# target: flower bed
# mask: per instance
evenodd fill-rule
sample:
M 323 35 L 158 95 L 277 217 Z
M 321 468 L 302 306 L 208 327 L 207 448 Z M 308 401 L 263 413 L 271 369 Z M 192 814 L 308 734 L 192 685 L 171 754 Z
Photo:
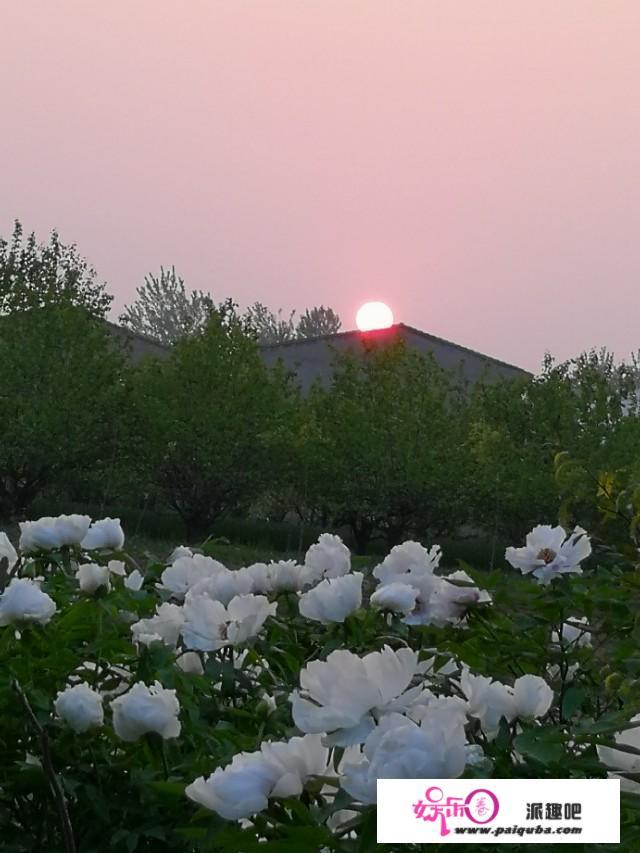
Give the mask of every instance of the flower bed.
M 259 563 L 233 570 L 194 550 L 179 546 L 164 564 L 139 565 L 127 552 L 119 520 L 73 515 L 22 523 L 18 550 L 0 533 L 0 820 L 4 850 L 371 850 L 375 837 L 376 780 L 380 778 L 602 777 L 613 771 L 623 778 L 623 840 L 640 833 L 640 706 L 638 636 L 639 573 L 629 558 L 601 569 L 586 531 L 537 526 L 523 546 L 507 548 L 505 568 L 489 574 L 466 565 L 447 575 L 440 572 L 441 549 L 411 542 L 395 547 L 368 576 L 352 570 L 350 552 L 338 537 L 324 533 L 303 560 Z

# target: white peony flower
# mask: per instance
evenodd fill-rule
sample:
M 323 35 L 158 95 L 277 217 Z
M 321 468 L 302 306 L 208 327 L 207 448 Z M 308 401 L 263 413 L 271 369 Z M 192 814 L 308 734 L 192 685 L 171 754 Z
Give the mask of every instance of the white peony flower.
M 207 779 L 200 777 L 186 788 L 186 793 L 189 798 L 229 820 L 247 818 L 266 808 L 270 797 L 286 797 L 297 796 L 302 792 L 307 781 L 314 776 L 322 776 L 331 772 L 328 763 L 329 756 L 327 748 L 323 748 L 320 735 L 307 735 L 303 737 L 294 737 L 287 742 L 263 743 L 259 752 L 237 754 L 226 768 L 219 768 Z
M 252 580 L 252 587 L 250 591 L 255 594 L 265 594 L 271 591 L 269 572 L 267 564 L 258 562 L 245 568 L 245 572 Z
M 124 533 L 121 526 L 119 518 L 113 519 L 109 517 L 93 522 L 81 543 L 81 547 L 87 550 L 105 549 L 120 550 L 123 548 L 125 539 Z
M 103 586 L 108 592 L 110 588 L 110 574 L 108 566 L 102 566 L 92 563 L 86 563 L 78 566 L 76 575 L 81 591 L 89 595 L 93 595 Z
M 214 651 L 227 645 L 227 613 L 224 605 L 205 596 L 194 596 L 188 593 L 183 609 L 184 623 L 181 631 L 186 649 L 206 651 Z
M 126 574 L 126 566 L 124 561 L 120 560 L 110 560 L 107 565 L 110 573 L 116 576 L 125 578 Z
M 58 693 L 54 705 L 56 714 L 78 733 L 82 733 L 93 727 L 101 727 L 104 721 L 103 700 L 101 694 L 90 688 L 84 681 Z
M 621 778 L 620 789 L 630 793 L 640 794 L 640 783 L 630 779 L 625 778 L 624 773 L 635 774 L 640 773 L 640 755 L 627 752 L 611 747 L 597 745 L 598 757 L 603 764 L 615 772 L 609 773 L 610 778 Z M 616 744 L 633 748 L 640 750 L 640 713 L 631 719 L 629 723 L 635 723 L 635 727 L 615 734 L 615 740 Z
M 193 557 L 193 551 L 189 547 L 185 546 L 177 546 L 173 551 L 169 557 L 167 561 L 168 564 L 172 564 L 176 562 L 179 558 L 184 557 Z
M 163 739 L 175 738 L 180 734 L 181 726 L 179 719 L 180 706 L 175 690 L 166 689 L 157 681 L 150 687 L 141 682 L 135 683 L 128 692 L 114 699 L 110 704 L 113 714 L 113 724 L 116 735 L 124 741 L 133 742 L 148 733 L 158 733 Z
M 339 536 L 323 532 L 319 537 L 318 541 L 307 550 L 305 557 L 305 565 L 309 570 L 313 579 L 318 580 L 325 578 L 334 578 L 345 575 L 351 571 L 351 555 L 348 548 Z
M 20 530 L 19 549 L 25 553 L 34 552 L 40 550 L 48 550 L 55 549 L 60 547 L 59 537 L 56 531 L 55 524 L 55 519 L 52 517 L 43 517 L 36 521 L 27 521 L 19 523 Z
M 512 687 L 484 676 L 472 675 L 467 667 L 463 666 L 460 683 L 460 687 L 468 702 L 467 714 L 480 720 L 481 726 L 488 739 L 493 739 L 497 735 L 502 717 L 509 723 L 517 718 L 532 719 L 544 716 L 549 709 L 553 700 L 553 692 L 546 682 L 538 676 L 528 674 L 518 678 Z
M 429 551 L 419 543 L 414 541 L 408 541 L 394 547 L 381 564 L 376 567 L 373 572 L 374 577 L 382 584 L 390 584 L 413 569 L 418 575 L 427 574 L 432 574 L 439 565 L 441 557 L 441 548 L 435 544 Z
M 440 577 L 433 575 L 427 575 L 417 585 L 419 592 L 415 609 L 403 620 L 408 624 L 431 624 L 441 627 L 449 623 L 455 624 L 461 621 L 469 607 L 475 604 L 491 600 L 490 595 L 484 590 L 470 584 L 474 584 L 472 580 L 464 571 L 457 571 L 445 577 Z M 451 579 L 457 583 L 450 583 Z M 465 582 L 464 586 L 459 582 Z
M 243 595 L 233 598 L 226 609 L 220 601 L 214 601 L 208 597 L 190 592 L 186 597 L 183 609 L 185 620 L 182 630 L 183 639 L 186 647 L 191 650 L 214 651 L 227 645 L 238 645 L 257 635 L 268 616 L 276 614 L 276 603 L 270 604 L 265 596 Z
M 125 577 L 124 582 L 124 587 L 132 591 L 139 591 L 143 585 L 144 579 L 141 573 L 135 568 L 130 574 Z
M 564 622 L 561 628 L 562 642 L 564 646 L 585 647 L 591 646 L 591 633 L 585 629 L 589 628 L 587 618 L 569 617 L 568 621 Z M 560 638 L 557 631 L 553 631 L 551 640 L 554 645 L 560 646 Z
M 59 540 L 61 546 L 68 546 L 80 544 L 86 533 L 91 521 L 89 516 L 77 514 L 61 515 L 55 519 L 55 527 Z
M 385 646 L 381 652 L 371 652 L 362 658 L 344 649 L 335 650 L 323 661 L 312 661 L 300 673 L 301 691 L 293 691 L 290 697 L 294 722 L 301 731 L 308 733 L 333 733 L 325 739 L 325 743 L 342 746 L 363 742 L 374 726 L 375 718 L 390 710 L 404 710 L 423 690 L 422 686 L 406 691 L 419 669 L 417 653 L 406 647 L 397 651 Z
M 147 646 L 155 642 L 160 642 L 172 648 L 176 647 L 185 618 L 183 612 L 183 608 L 177 605 L 169 603 L 164 603 L 156 608 L 156 613 L 153 617 L 140 620 L 131 625 L 132 638 L 134 643 Z
M 526 674 L 515 680 L 513 690 L 514 716 L 523 719 L 532 719 L 539 718 L 545 715 L 551 706 L 554 694 L 550 687 L 541 677 L 531 674 Z
M 302 590 L 314 580 L 308 567 L 297 564 L 295 560 L 281 560 L 283 561 L 271 562 L 267 567 L 268 587 L 268 591 L 277 595 L 283 592 L 297 592 Z
M 360 607 L 362 602 L 362 593 L 363 573 L 354 573 L 335 578 L 323 580 L 315 587 L 301 595 L 298 602 L 300 614 L 306 618 L 325 623 L 339 623 L 344 622 L 345 618 Z
M 17 561 L 18 557 L 17 553 L 6 533 L 0 531 L 0 561 L 6 558 L 8 562 L 8 570 L 10 571 Z
M 419 592 L 417 588 L 401 582 L 392 582 L 386 585 L 380 585 L 375 592 L 371 595 L 370 602 L 371 606 L 384 610 L 408 614 L 416 608 L 416 602 Z
M 254 585 L 254 579 L 252 575 L 247 573 L 245 569 L 231 570 L 224 568 L 214 575 L 203 579 L 192 585 L 189 591 L 193 596 L 204 595 L 215 601 L 219 601 L 226 606 L 235 596 L 252 593 Z
M 269 602 L 266 597 L 249 594 L 236 596 L 229 604 L 227 608 L 227 635 L 229 643 L 233 645 L 240 645 L 258 634 L 268 617 L 276 615 L 277 605 Z
M 269 793 L 274 782 L 273 769 L 266 761 L 260 752 L 237 754 L 226 768 L 218 767 L 208 779 L 200 777 L 186 787 L 185 792 L 191 800 L 229 820 L 237 820 L 248 817 L 267 808 Z
M 375 803 L 377 798 L 377 779 L 457 778 L 464 772 L 467 756 L 463 713 L 450 713 L 448 706 L 436 707 L 430 710 L 428 706 L 419 724 L 399 714 L 394 713 L 385 715 L 366 740 L 361 761 L 357 763 L 345 763 L 341 785 L 355 799 L 366 804 Z
M 435 625 L 441 627 L 449 623 L 460 623 L 470 605 L 491 600 L 488 593 L 479 589 L 465 572 L 459 571 L 443 578 L 433 573 L 438 566 L 441 556 L 440 548 L 434 545 L 429 551 L 417 542 L 409 541 L 394 548 L 373 573 L 380 583 L 371 600 L 372 605 L 395 610 L 405 614 L 404 623 L 411 625 Z
M 261 752 L 269 765 L 274 769 L 276 780 L 270 792 L 270 797 L 286 797 L 297 796 L 301 794 L 308 779 L 316 776 L 333 775 L 329 766 L 329 750 L 323 745 L 321 736 L 317 734 L 308 734 L 302 737 L 294 737 L 286 742 L 264 742 L 261 746 Z
M 43 550 L 52 550 L 61 548 L 62 546 L 79 545 L 88 531 L 91 520 L 89 516 L 74 514 L 55 517 L 43 517 L 35 521 L 21 522 L 19 526 L 21 532 L 19 544 L 20 550 L 27 553 Z
M 407 709 L 403 711 L 407 717 L 417 723 L 421 723 L 425 716 L 437 713 L 459 718 L 463 725 L 467 722 L 468 704 L 465 700 L 457 696 L 439 696 L 433 693 L 428 689 L 424 689 L 411 703 Z M 393 710 L 402 711 L 399 707 Z
M 38 582 L 27 578 L 13 578 L 0 597 L 0 627 L 17 622 L 33 622 L 43 625 L 50 621 L 57 608 L 55 602 L 45 593 L 41 590 Z
M 468 702 L 467 714 L 479 720 L 483 731 L 489 740 L 494 739 L 498 733 L 501 719 L 505 718 L 510 723 L 515 716 L 515 706 L 513 698 L 513 691 L 507 686 L 488 677 L 471 674 L 467 666 L 463 666 L 460 682 L 460 687 Z
M 183 599 L 188 591 L 199 582 L 207 578 L 213 577 L 219 573 L 227 570 L 222 564 L 212 558 L 197 554 L 191 556 L 181 556 L 163 571 L 159 589 L 171 592 L 175 598 Z
M 506 560 L 515 568 L 519 569 L 524 574 L 533 574 L 541 585 L 548 585 L 553 578 L 566 573 L 583 573 L 580 563 L 590 555 L 592 550 L 590 541 L 585 531 L 577 526 L 569 536 L 561 526 L 538 525 L 526 536 L 526 545 L 520 548 L 508 547 L 505 553 Z

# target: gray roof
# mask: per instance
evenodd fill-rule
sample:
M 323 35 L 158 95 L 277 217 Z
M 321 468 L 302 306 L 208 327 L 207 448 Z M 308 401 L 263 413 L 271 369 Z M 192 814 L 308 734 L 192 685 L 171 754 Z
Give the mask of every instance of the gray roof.
M 261 355 L 266 366 L 273 366 L 280 360 L 286 369 L 295 373 L 303 391 L 307 391 L 316 378 L 326 385 L 330 383 L 333 371 L 332 365 L 335 354 L 351 349 L 360 351 L 364 341 L 392 342 L 401 339 L 408 346 L 425 355 L 432 354 L 436 362 L 444 369 L 452 371 L 461 370 L 463 377 L 472 384 L 482 376 L 490 380 L 530 377 L 528 372 L 516 366 L 400 323 L 388 328 L 365 333 L 353 330 L 312 338 L 259 346 Z M 171 349 L 153 339 L 108 322 L 109 331 L 129 347 L 132 358 L 135 362 L 149 356 L 165 358 Z
M 325 385 L 329 385 L 332 374 L 332 363 L 335 353 L 361 349 L 363 341 L 370 340 L 390 342 L 400 339 L 408 346 L 425 355 L 432 354 L 435 360 L 443 369 L 452 371 L 461 370 L 463 377 L 472 384 L 482 376 L 490 380 L 522 378 L 530 376 L 528 372 L 516 366 L 400 323 L 388 328 L 371 332 L 349 331 L 303 340 L 297 340 L 261 346 L 261 351 L 264 362 L 271 367 L 281 360 L 285 368 L 295 373 L 304 392 L 317 378 Z
M 154 357 L 164 358 L 168 356 L 169 352 L 169 348 L 152 338 L 148 336 L 130 330 L 109 321 L 105 321 L 108 331 L 119 343 L 123 344 L 128 351 L 133 362 L 137 363 L 143 359 L 151 356 Z

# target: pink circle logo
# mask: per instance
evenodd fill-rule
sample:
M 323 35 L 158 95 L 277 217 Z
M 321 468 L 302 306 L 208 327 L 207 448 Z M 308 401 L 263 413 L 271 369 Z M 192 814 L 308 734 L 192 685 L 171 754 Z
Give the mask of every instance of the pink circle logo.
M 494 793 L 487 789 L 475 789 L 466 797 L 464 806 L 467 817 L 473 822 L 477 824 L 486 824 L 493 820 L 497 815 L 499 811 L 499 802 Z

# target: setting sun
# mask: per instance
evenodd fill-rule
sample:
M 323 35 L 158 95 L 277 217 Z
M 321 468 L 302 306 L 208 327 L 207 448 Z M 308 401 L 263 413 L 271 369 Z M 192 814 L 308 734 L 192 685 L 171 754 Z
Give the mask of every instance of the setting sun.
M 356 322 L 357 328 L 361 331 L 368 331 L 387 328 L 393 325 L 394 319 L 392 311 L 385 303 L 376 301 L 363 304 L 358 311 L 356 317 Z

